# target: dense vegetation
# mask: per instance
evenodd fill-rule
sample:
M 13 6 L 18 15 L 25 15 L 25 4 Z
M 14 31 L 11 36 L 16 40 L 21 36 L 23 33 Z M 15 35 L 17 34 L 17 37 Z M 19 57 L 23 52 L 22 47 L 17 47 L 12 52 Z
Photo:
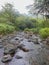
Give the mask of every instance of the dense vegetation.
M 4 35 L 8 33 L 12 33 L 15 29 L 14 27 L 7 24 L 0 23 L 0 34 L 3 34 Z
M 25 30 L 23 31 L 31 31 L 35 34 L 39 34 L 38 33 L 42 36 L 40 37 L 47 38 L 45 37 L 49 36 L 49 19 L 46 20 L 44 17 L 44 19 L 42 18 L 36 19 L 38 18 L 34 18 L 30 16 L 20 14 L 17 10 L 15 10 L 12 4 L 7 3 L 7 5 L 6 3 L 4 7 L 3 5 L 1 12 L 0 10 L 0 35 L 3 34 L 7 34 L 12 33 L 12 32 L 21 30 L 21 31 Z M 39 3 L 40 3 L 40 2 L 39 1 Z M 48 32 L 48 33 L 47 34 L 47 32 Z

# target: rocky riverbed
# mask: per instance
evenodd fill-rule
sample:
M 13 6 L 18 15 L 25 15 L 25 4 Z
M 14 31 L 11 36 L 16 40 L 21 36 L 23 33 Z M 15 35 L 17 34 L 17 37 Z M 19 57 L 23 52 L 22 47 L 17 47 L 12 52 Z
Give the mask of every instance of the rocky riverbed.
M 8 35 L 1 38 L 0 39 L 0 65 L 49 65 L 49 46 L 45 44 L 41 43 L 41 40 L 39 36 L 37 34 L 37 36 L 33 34 L 31 35 L 23 32 L 19 32 L 13 35 Z

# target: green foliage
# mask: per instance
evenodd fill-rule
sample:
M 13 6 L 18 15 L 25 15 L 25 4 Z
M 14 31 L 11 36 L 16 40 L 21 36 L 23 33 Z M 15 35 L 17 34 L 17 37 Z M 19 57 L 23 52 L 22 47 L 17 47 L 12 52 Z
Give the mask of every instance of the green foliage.
M 36 28 L 30 28 L 32 29 L 27 28 L 23 31 L 28 32 L 26 31 L 30 32 L 30 31 L 34 33 L 35 34 L 39 33 L 38 32 L 38 29 Z
M 36 28 L 32 28 L 31 31 L 35 34 L 37 34 L 39 30 Z
M 41 33 L 43 31 L 45 34 L 45 35 L 42 33 L 39 34 L 45 38 L 46 36 L 47 38 L 47 34 L 45 32 L 45 27 L 49 27 L 49 18 L 47 21 L 44 19 L 33 19 L 33 18 L 26 15 L 22 15 L 18 13 L 20 12 L 14 10 L 13 5 L 8 3 L 6 5 L 5 3 L 5 7 L 4 5 L 2 9 L 0 12 L 0 34 L 6 34 L 11 33 L 16 30 L 17 31 L 22 30 L 30 32 L 30 31 L 36 34 L 37 34 L 41 28 L 42 31 L 40 31 Z M 44 32 L 42 29 L 42 28 L 44 28 Z M 47 28 L 47 30 L 48 30 L 48 29 Z
M 39 31 L 39 35 L 40 34 L 42 38 L 47 38 L 49 35 L 49 28 L 43 28 Z
M 26 25 L 28 28 L 36 28 L 37 26 L 37 20 L 32 18 L 28 18 L 28 22 L 27 20 Z
M 48 16 L 49 18 L 49 14 L 47 16 L 47 12 L 48 14 L 49 12 L 49 0 L 34 0 L 34 4 L 32 5 L 27 6 L 27 9 L 28 7 L 30 11 L 29 12 L 33 14 L 33 13 L 37 15 L 40 13 L 40 14 L 44 15 L 45 12 L 46 14 L 45 14 L 47 18 Z
M 29 17 L 24 16 L 20 16 L 18 17 L 17 17 L 16 21 L 17 27 L 21 29 L 22 30 L 24 30 L 26 28 L 36 28 L 37 26 L 37 20 Z
M 6 4 L 3 6 L 1 11 L 0 12 L 0 22 L 2 22 L 10 24 L 16 26 L 16 22 L 15 24 L 16 21 L 16 19 L 19 15 L 19 13 L 16 9 L 16 12 L 15 9 L 14 9 L 12 4 L 6 3 L 8 4 Z
M 2 35 L 11 33 L 16 29 L 14 27 L 7 24 L 2 24 L 4 23 L 1 24 L 0 22 L 0 34 L 4 34 Z
M 31 31 L 29 28 L 25 28 L 24 31 L 26 32 L 29 31 L 27 32 Z

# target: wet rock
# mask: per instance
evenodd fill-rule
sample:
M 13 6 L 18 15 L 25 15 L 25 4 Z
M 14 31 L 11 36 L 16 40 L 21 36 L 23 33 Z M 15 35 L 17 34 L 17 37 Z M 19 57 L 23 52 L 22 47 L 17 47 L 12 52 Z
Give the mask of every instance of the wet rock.
M 28 52 L 29 50 L 30 49 L 26 48 L 24 44 L 21 44 L 17 47 L 20 49 L 24 51 L 24 52 Z
M 24 38 L 29 39 L 29 35 L 28 34 L 24 34 Z
M 28 39 L 28 42 L 31 42 L 31 39 Z
M 15 40 L 17 41 L 20 40 L 18 41 L 23 41 L 23 37 L 22 39 L 21 36 L 19 37 L 15 37 Z
M 3 46 L 4 45 L 0 44 L 0 48 L 3 48 Z
M 23 50 L 25 52 L 29 52 L 29 49 L 25 47 L 22 47 L 21 50 Z
M 15 53 L 16 48 L 15 47 L 15 46 L 11 44 L 6 44 L 8 45 L 4 46 L 4 54 L 11 54 Z
M 47 41 L 45 40 L 42 41 L 43 44 L 47 44 Z
M 49 44 L 49 38 L 48 36 L 46 40 L 47 44 Z
M 26 45 L 22 44 L 21 44 L 17 47 L 20 49 L 21 49 Z
M 19 40 L 15 41 L 17 40 L 11 39 L 10 42 L 10 44 L 14 45 L 17 50 L 18 45 L 19 47 L 20 41 Z
M 33 32 L 29 32 L 28 35 L 31 36 L 33 35 Z
M 20 38 L 20 41 L 23 41 L 23 38 Z
M 19 37 L 16 37 L 15 40 L 19 40 Z
M 40 43 L 38 37 L 34 37 L 32 40 L 32 42 L 36 43 L 34 44 L 39 44 Z
M 2 40 L 0 38 L 0 48 L 3 48 Z
M 3 36 L 4 35 L 0 35 L 0 40 Z
M 2 43 L 2 40 L 0 38 L 0 43 Z
M 23 57 L 19 55 L 15 55 L 17 56 L 14 58 L 18 59 L 22 59 Z
M 4 63 L 8 62 L 12 60 L 12 58 L 9 54 L 4 56 L 3 57 L 1 61 Z

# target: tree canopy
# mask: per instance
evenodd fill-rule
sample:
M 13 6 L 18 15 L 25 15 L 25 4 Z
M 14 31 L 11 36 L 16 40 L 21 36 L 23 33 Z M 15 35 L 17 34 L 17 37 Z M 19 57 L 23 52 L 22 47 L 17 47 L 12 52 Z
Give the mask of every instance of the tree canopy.
M 34 4 L 28 6 L 28 8 L 29 8 L 31 13 L 37 14 L 41 13 L 39 14 L 45 15 L 49 15 L 49 0 L 34 0 Z

